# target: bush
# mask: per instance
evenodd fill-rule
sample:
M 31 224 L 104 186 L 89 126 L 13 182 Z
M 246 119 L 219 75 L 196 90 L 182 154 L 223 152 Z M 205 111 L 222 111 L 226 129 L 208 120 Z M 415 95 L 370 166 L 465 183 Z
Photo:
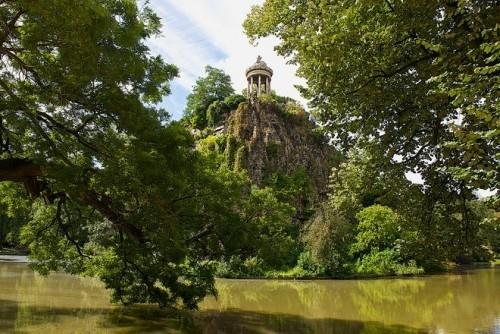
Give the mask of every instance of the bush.
M 246 146 L 240 146 L 236 152 L 235 161 L 234 170 L 239 171 L 240 171 L 246 168 L 247 154 L 247 150 Z
M 225 102 L 218 101 L 214 101 L 214 102 L 210 104 L 206 112 L 206 116 L 207 124 L 208 127 L 213 128 L 217 126 L 221 121 L 223 118 L 223 114 L 228 111 L 227 110 L 227 106 L 223 103 Z
M 374 275 L 378 276 L 387 275 L 410 275 L 421 274 L 425 271 L 416 265 L 416 261 L 411 260 L 406 263 L 401 263 L 402 260 L 397 249 L 385 249 L 381 251 L 374 251 L 364 256 L 355 263 L 355 273 L 362 275 Z
M 229 96 L 224 99 L 224 103 L 227 107 L 228 111 L 236 110 L 239 107 L 240 103 L 245 102 L 247 99 L 242 95 L 238 94 L 234 94 L 230 96 Z
M 215 273 L 216 277 L 225 278 L 240 278 L 259 277 L 263 277 L 265 274 L 265 266 L 264 262 L 261 258 L 257 257 L 251 257 L 243 259 L 239 256 L 233 255 L 228 259 L 219 261 L 216 265 L 216 269 Z
M 345 273 L 347 265 L 350 259 L 349 253 L 349 249 L 353 240 L 352 226 L 347 219 L 328 203 L 321 206 L 317 211 L 316 215 L 304 232 L 303 238 L 308 250 L 310 250 L 313 259 L 319 263 L 326 270 L 333 275 Z
M 359 254 L 365 254 L 373 251 L 374 250 L 381 250 L 394 247 L 396 241 L 400 235 L 399 217 L 391 208 L 380 205 L 373 205 L 360 211 L 356 216 L 359 222 L 357 228 L 358 232 L 355 238 L 356 242 L 352 246 L 351 251 L 354 255 Z
M 297 267 L 301 269 L 305 273 L 309 274 L 311 276 L 317 276 L 321 275 L 325 273 L 325 268 L 318 262 L 314 259 L 310 251 L 305 251 L 300 254 L 297 263 Z
M 246 277 L 263 277 L 265 272 L 265 265 L 263 259 L 253 256 L 255 257 L 250 257 L 244 260 L 243 265 L 244 271 L 246 275 Z

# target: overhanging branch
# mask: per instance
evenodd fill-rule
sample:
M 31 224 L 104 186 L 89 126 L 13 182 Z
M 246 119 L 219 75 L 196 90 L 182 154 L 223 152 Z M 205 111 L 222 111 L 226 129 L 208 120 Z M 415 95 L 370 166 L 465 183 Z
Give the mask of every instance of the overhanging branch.
M 49 192 L 48 197 L 51 197 L 52 192 L 47 187 L 43 180 L 46 176 L 43 166 L 35 163 L 27 159 L 11 158 L 13 159 L 0 159 L 0 182 L 4 181 L 21 182 L 23 183 L 32 197 L 40 197 L 43 192 Z M 92 207 L 97 210 L 100 214 L 111 222 L 114 228 L 123 232 L 134 239 L 142 243 L 146 241 L 143 231 L 136 226 L 127 222 L 123 214 L 111 206 L 111 198 L 105 195 L 102 195 L 93 190 L 82 185 L 77 200 L 84 204 Z

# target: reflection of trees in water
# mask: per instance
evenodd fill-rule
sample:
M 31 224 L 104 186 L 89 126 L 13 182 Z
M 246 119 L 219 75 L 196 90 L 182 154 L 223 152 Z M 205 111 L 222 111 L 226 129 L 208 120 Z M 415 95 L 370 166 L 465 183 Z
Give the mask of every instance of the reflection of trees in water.
M 500 294 L 500 276 L 492 270 L 487 271 L 474 271 L 468 274 L 460 275 L 443 275 L 412 279 L 405 279 L 362 281 L 358 281 L 358 289 L 352 289 L 352 300 L 359 309 L 360 317 L 369 321 L 383 321 L 387 323 L 403 323 L 420 328 L 440 328 L 442 333 L 456 332 L 461 333 L 466 328 L 484 328 L 490 326 L 500 314 L 500 304 L 497 299 Z
M 238 310 L 229 310 L 225 312 L 208 312 L 204 315 L 202 329 L 203 327 L 203 334 L 230 334 L 234 333 L 257 334 L 271 333 L 316 334 L 408 334 L 426 333 L 423 331 L 403 326 L 395 326 L 387 325 L 377 322 L 367 322 L 329 318 L 323 319 L 313 319 L 295 315 L 283 314 L 274 314 L 242 311 Z
M 411 327 L 448 332 L 463 332 L 463 328 L 488 328 L 500 314 L 500 304 L 497 299 L 500 294 L 500 273 L 493 270 L 476 270 L 469 274 L 441 275 L 417 278 L 360 280 L 316 281 L 305 282 L 289 281 L 219 281 L 220 298 L 218 303 L 212 303 L 204 308 L 217 310 L 238 309 L 246 311 L 278 313 L 301 316 L 308 318 L 341 319 L 381 322 L 389 324 L 406 324 Z
M 290 312 L 294 313 L 303 311 L 311 308 L 318 304 L 318 296 L 322 296 L 327 292 L 325 287 L 314 282 L 280 281 L 246 280 L 242 281 L 224 280 L 218 282 L 217 286 L 219 294 L 217 301 L 211 300 L 203 303 L 201 308 L 208 309 L 217 309 L 221 310 L 238 308 L 255 311 L 261 311 L 280 312 L 285 313 Z
M 101 282 L 93 279 L 85 279 L 64 274 L 51 274 L 47 278 L 36 274 L 25 264 L 2 264 L 0 268 L 0 273 L 2 289 L 2 298 L 7 298 L 11 305 L 2 309 L 2 319 L 7 319 L 16 328 L 37 328 L 42 324 L 49 327 L 62 321 L 62 316 L 71 319 L 76 323 L 80 322 L 88 326 L 88 322 L 94 320 L 87 315 L 90 309 L 92 314 L 97 309 L 102 308 L 102 313 L 110 308 L 108 295 L 103 291 Z M 50 310 L 61 308 L 67 312 L 50 312 Z
M 391 280 L 379 280 L 361 281 L 357 282 L 356 289 L 351 290 L 351 298 L 359 313 L 359 318 L 364 318 L 370 321 L 383 321 L 389 323 L 407 323 L 424 327 L 432 321 L 434 312 L 439 308 L 446 305 L 450 305 L 453 299 L 453 294 L 445 289 L 441 290 L 436 293 L 430 293 L 430 283 L 424 280 L 418 279 L 393 279 Z
M 169 314 L 152 307 L 119 308 L 109 305 L 107 295 L 98 281 L 57 274 L 46 278 L 35 275 L 26 266 L 10 264 L 0 266 L 0 329 L 0 333 L 17 331 L 54 332 L 57 327 L 63 332 L 95 332 L 146 333 L 150 332 L 181 333 L 281 333 L 336 334 L 420 333 L 415 328 L 434 327 L 436 333 L 465 332 L 473 332 L 473 328 L 478 328 L 477 333 L 496 333 L 491 329 L 500 313 L 500 304 L 497 299 L 500 294 L 500 273 L 492 270 L 476 271 L 471 275 L 443 275 L 411 279 L 313 281 L 266 281 L 258 280 L 238 281 L 228 280 L 218 281 L 220 297 L 218 301 L 208 300 L 203 303 L 201 312 L 194 313 L 194 320 L 185 315 L 174 318 Z M 401 327 L 396 324 L 405 324 L 410 327 Z

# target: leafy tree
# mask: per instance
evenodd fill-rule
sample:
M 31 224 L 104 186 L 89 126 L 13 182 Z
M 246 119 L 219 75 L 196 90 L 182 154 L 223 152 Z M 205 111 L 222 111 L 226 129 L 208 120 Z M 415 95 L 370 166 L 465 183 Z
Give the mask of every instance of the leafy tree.
M 20 247 L 20 229 L 25 225 L 29 218 L 30 208 L 29 200 L 24 196 L 25 190 L 18 184 L 10 182 L 0 183 L 0 250 L 3 246 L 14 247 Z
M 496 257 L 500 257 L 500 215 L 497 209 L 492 208 L 487 201 L 477 201 L 471 204 L 475 206 L 475 210 L 477 214 L 481 219 L 479 226 L 480 229 L 479 236 L 480 239 L 485 241 L 484 243 L 488 250 L 493 253 Z
M 329 199 L 318 208 L 316 214 L 303 234 L 307 247 L 315 258 L 337 275 L 343 273 L 338 269 L 347 270 L 351 262 L 362 258 L 373 249 L 393 249 L 375 244 L 366 247 L 363 252 L 348 253 L 355 243 L 360 236 L 355 232 L 359 227 L 359 214 L 369 207 L 383 206 L 398 215 L 399 238 L 397 254 L 393 252 L 369 257 L 373 265 L 385 263 L 394 257 L 415 260 L 417 266 L 423 267 L 427 271 L 441 270 L 443 261 L 467 262 L 481 260 L 487 260 L 490 256 L 486 250 L 494 248 L 494 236 L 495 222 L 492 211 L 486 209 L 485 201 L 469 200 L 469 195 L 464 195 L 460 188 L 453 188 L 453 180 L 446 180 L 436 171 L 429 185 L 422 186 L 413 184 L 407 180 L 399 165 L 381 166 L 370 152 L 365 149 L 353 149 L 349 153 L 345 161 L 333 169 L 330 185 L 331 193 Z
M 246 101 L 247 99 L 242 95 L 238 94 L 234 94 L 229 96 L 224 99 L 224 103 L 230 111 L 237 109 L 240 104 L 241 103 Z
M 194 142 L 186 130 L 176 123 L 168 122 L 168 113 L 151 106 L 169 92 L 169 81 L 178 74 L 176 68 L 151 55 L 143 41 L 159 33 L 160 21 L 147 5 L 139 8 L 135 1 L 125 0 L 82 1 L 54 0 L 41 1 L 21 0 L 0 2 L 1 29 L 0 41 L 0 180 L 23 184 L 27 192 L 21 199 L 31 203 L 30 219 L 21 230 L 21 240 L 30 248 L 33 267 L 42 273 L 62 269 L 75 274 L 96 275 L 111 289 L 113 300 L 125 303 L 150 302 L 165 306 L 182 304 L 191 308 L 208 293 L 215 293 L 211 259 L 222 254 L 220 237 L 240 217 L 235 200 L 240 199 L 247 186 L 236 175 L 215 169 L 206 158 L 194 150 Z M 2 190 L 2 203 L 15 200 L 20 194 Z
M 206 111 L 207 126 L 211 128 L 213 128 L 220 122 L 223 111 L 224 113 L 225 106 L 223 102 L 219 101 L 213 101 L 215 102 L 211 103 Z
M 210 162 L 211 168 L 219 173 L 235 180 L 227 184 L 233 191 L 232 198 L 225 199 L 231 201 L 231 206 L 236 208 L 237 215 L 228 224 L 224 224 L 224 229 L 219 235 L 218 243 L 222 244 L 221 263 L 218 267 L 219 275 L 226 277 L 247 277 L 251 274 L 245 269 L 246 265 L 258 264 L 260 269 L 278 268 L 293 264 L 296 258 L 297 243 L 295 239 L 298 230 L 291 222 L 296 210 L 283 197 L 279 190 L 266 186 L 260 188 L 252 184 L 248 176 L 244 170 L 234 170 L 227 163 L 223 149 L 224 136 L 208 136 L 198 142 L 198 149 Z M 214 245 L 214 249 L 218 248 Z
M 291 234 L 293 227 L 291 220 L 295 210 L 289 205 L 278 200 L 275 195 L 274 191 L 270 188 L 266 188 L 260 189 L 254 186 L 252 188 L 250 196 L 242 210 L 244 214 L 243 218 L 252 224 L 247 228 L 247 232 L 250 239 L 246 246 L 251 253 L 263 259 L 265 263 L 272 267 L 277 268 L 287 264 L 294 260 L 293 251 L 295 246 Z M 242 252 L 245 253 L 245 248 Z
M 300 167 L 293 171 L 289 171 L 287 174 L 282 171 L 268 172 L 263 176 L 262 184 L 273 189 L 278 199 L 293 206 L 296 210 L 296 218 L 301 221 L 305 221 L 310 218 L 313 213 L 313 205 L 317 200 L 316 191 L 310 177 L 305 168 Z M 276 158 L 276 153 L 277 147 L 271 143 L 267 145 L 266 149 L 268 157 L 271 161 Z
M 498 188 L 499 145 L 498 92 L 498 17 L 500 13 L 498 1 L 441 0 L 405 2 L 397 1 L 297 1 L 266 0 L 263 5 L 253 7 L 244 24 L 245 30 L 252 40 L 269 35 L 276 35 L 281 41 L 277 48 L 278 52 L 300 66 L 298 73 L 307 80 L 307 88 L 301 90 L 318 112 L 318 116 L 328 127 L 341 147 L 349 148 L 364 138 L 379 146 L 379 152 L 388 162 L 396 156 L 405 169 L 422 172 L 427 177 L 425 171 L 446 171 L 468 186 Z
M 306 228 L 303 233 L 303 239 L 306 245 L 306 249 L 311 252 L 312 258 L 328 271 L 330 274 L 335 275 L 343 274 L 349 271 L 348 265 L 352 259 L 349 253 L 350 247 L 354 240 L 354 225 L 344 216 L 340 212 L 337 208 L 328 203 L 323 203 L 316 211 L 316 213 Z
M 210 66 L 205 67 L 205 76 L 198 79 L 193 87 L 192 93 L 188 95 L 186 108 L 184 112 L 184 117 L 189 121 L 191 125 L 200 129 L 205 128 L 208 124 L 208 117 L 207 113 L 211 104 L 217 101 L 222 102 L 234 93 L 231 83 L 231 78 L 221 70 Z M 212 110 L 210 115 L 212 123 L 215 119 L 214 110 Z
M 237 234 L 238 238 L 229 238 L 233 243 L 224 243 L 225 254 L 219 263 L 217 270 L 217 274 L 223 277 L 237 278 L 242 277 L 262 277 L 269 269 L 280 269 L 294 264 L 296 257 L 297 242 L 293 239 L 293 232 L 294 226 L 290 223 L 295 210 L 291 206 L 278 200 L 272 188 L 259 188 L 252 186 L 249 195 L 241 198 L 240 207 L 241 219 L 234 222 L 227 234 Z
M 361 253 L 380 250 L 394 247 L 396 240 L 400 237 L 401 227 L 399 222 L 400 218 L 393 210 L 387 207 L 379 205 L 373 205 L 360 211 L 356 216 L 359 222 L 357 226 L 357 232 L 354 243 L 351 248 L 354 253 Z
M 358 259 L 356 263 L 356 269 L 357 273 L 382 275 L 393 274 L 399 274 L 397 275 L 422 273 L 424 269 L 418 268 L 414 259 L 408 259 L 405 255 L 401 246 L 404 242 L 402 230 L 401 217 L 390 208 L 379 205 L 373 205 L 360 211 L 356 216 L 359 222 L 357 226 L 357 233 L 354 242 L 351 247 L 351 252 L 358 255 Z

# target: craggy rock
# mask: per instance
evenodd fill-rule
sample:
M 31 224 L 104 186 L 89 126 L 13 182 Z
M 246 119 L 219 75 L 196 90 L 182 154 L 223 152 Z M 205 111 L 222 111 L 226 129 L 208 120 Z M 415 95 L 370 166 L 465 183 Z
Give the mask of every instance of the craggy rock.
M 237 110 L 232 111 L 225 123 L 223 131 L 227 137 L 225 152 L 227 161 L 236 169 L 246 168 L 250 177 L 255 184 L 260 185 L 266 174 L 279 171 L 289 175 L 303 165 L 315 187 L 317 195 L 321 197 L 326 193 L 330 171 L 333 165 L 333 148 L 327 144 L 325 138 L 318 132 L 313 123 L 309 120 L 306 112 L 294 103 L 262 102 L 242 103 Z

